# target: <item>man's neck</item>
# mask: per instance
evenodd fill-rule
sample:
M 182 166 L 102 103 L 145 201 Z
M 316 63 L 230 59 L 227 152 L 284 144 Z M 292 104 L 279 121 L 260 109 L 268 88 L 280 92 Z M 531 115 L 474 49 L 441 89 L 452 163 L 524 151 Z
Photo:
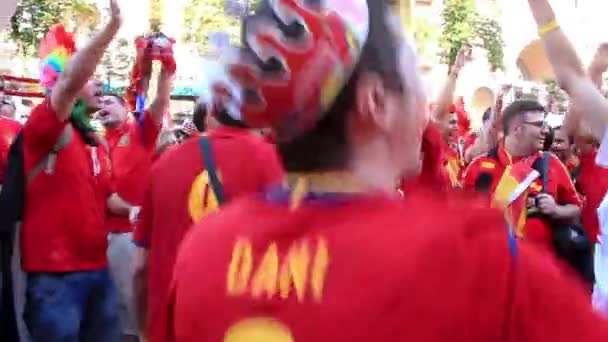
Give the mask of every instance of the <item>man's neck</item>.
M 372 143 L 367 145 L 358 146 L 356 151 L 353 152 L 351 160 L 349 164 L 349 171 L 371 191 L 394 192 L 400 177 L 399 171 L 392 165 L 390 161 L 395 159 L 390 157 L 384 148 L 375 148 Z
M 115 131 L 122 129 L 126 124 L 126 120 L 122 121 L 112 122 L 105 125 L 105 128 L 106 130 Z

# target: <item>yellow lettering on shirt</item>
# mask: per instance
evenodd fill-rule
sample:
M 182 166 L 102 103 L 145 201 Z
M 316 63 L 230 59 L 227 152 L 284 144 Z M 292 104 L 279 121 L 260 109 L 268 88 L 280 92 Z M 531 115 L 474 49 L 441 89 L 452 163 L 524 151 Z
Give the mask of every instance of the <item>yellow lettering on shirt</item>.
M 242 239 L 237 241 L 233 249 L 231 261 L 228 269 L 227 282 L 227 294 L 233 296 L 243 295 L 247 290 L 252 269 L 253 260 L 252 251 L 252 247 L 250 241 Z
M 276 243 L 272 243 L 266 251 L 260 264 L 256 270 L 252 280 L 251 290 L 253 298 L 260 298 L 265 291 L 269 300 L 276 294 L 277 288 L 277 279 L 279 264 L 278 251 Z
M 269 244 L 259 260 L 253 260 L 253 246 L 249 240 L 238 240 L 233 247 L 232 256 L 228 269 L 227 280 L 227 295 L 232 296 L 240 296 L 248 294 L 255 299 L 272 299 L 278 295 L 280 299 L 287 299 L 294 294 L 298 302 L 304 301 L 307 297 L 318 302 L 322 300 L 329 263 L 329 248 L 325 239 L 319 238 L 314 246 L 306 239 L 294 242 L 281 252 L 277 243 L 273 241 Z
M 300 242 L 296 242 L 290 246 L 285 259 L 282 264 L 279 281 L 280 285 L 280 292 L 281 298 L 285 299 L 289 297 L 292 284 L 295 290 L 298 301 L 302 301 L 304 297 L 310 259 L 310 254 L 308 242 L 305 240 Z
M 327 270 L 329 263 L 329 255 L 326 241 L 323 239 L 319 239 L 316 252 L 313 263 L 311 275 L 311 284 L 313 297 L 316 301 L 320 302 L 322 298 L 323 291 Z

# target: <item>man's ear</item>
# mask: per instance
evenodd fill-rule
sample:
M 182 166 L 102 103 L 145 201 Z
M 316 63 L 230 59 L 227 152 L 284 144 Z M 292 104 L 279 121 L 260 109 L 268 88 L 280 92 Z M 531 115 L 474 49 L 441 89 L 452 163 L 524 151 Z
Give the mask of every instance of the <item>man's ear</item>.
M 372 123 L 377 126 L 384 128 L 390 124 L 386 111 L 386 92 L 381 77 L 374 73 L 365 73 L 358 79 L 356 95 L 357 111 L 358 120 L 367 123 Z

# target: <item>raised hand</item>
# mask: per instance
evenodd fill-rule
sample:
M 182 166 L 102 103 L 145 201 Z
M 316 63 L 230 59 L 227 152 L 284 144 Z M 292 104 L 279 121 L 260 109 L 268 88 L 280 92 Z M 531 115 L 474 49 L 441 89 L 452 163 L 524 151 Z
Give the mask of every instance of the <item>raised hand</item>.
M 120 7 L 118 3 L 118 0 L 110 0 L 110 13 L 111 17 L 110 24 L 113 25 L 121 26 L 122 24 L 122 17 Z
M 470 57 L 471 53 L 471 49 L 469 45 L 464 45 L 459 51 L 456 57 L 455 62 L 453 68 L 457 70 L 455 71 L 460 71 Z
M 598 48 L 592 62 L 593 65 L 599 69 L 605 71 L 608 67 L 608 43 L 602 43 Z

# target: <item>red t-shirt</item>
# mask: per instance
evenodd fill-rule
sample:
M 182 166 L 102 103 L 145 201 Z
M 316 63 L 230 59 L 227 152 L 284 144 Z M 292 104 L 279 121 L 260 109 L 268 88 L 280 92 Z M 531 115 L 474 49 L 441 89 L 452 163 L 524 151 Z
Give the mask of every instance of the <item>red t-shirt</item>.
M 444 167 L 443 140 L 442 134 L 439 128 L 433 124 L 429 124 L 423 134 L 422 147 L 422 165 L 420 175 L 411 181 L 404 181 L 400 190 L 407 192 L 412 186 L 425 186 L 432 187 L 438 190 L 448 190 L 451 186 L 446 168 Z
M 479 178 L 482 174 L 487 174 L 491 175 L 490 193 L 494 193 L 506 166 L 518 160 L 509 156 L 501 143 L 498 148 L 497 158 L 496 159 L 485 156 L 480 157 L 472 161 L 466 170 L 464 177 L 464 189 L 476 190 L 476 186 Z M 549 165 L 547 193 L 553 197 L 558 205 L 563 205 L 572 204 L 581 207 L 582 202 L 571 180 L 568 172 L 562 162 L 555 155 L 551 154 Z M 536 217 L 529 217 L 526 221 L 524 234 L 524 238 L 543 246 L 552 249 L 552 235 L 551 228 L 546 221 Z M 538 177 L 529 188 L 528 194 L 531 198 L 541 193 L 543 186 L 541 177 Z M 536 158 L 542 158 L 542 154 L 539 152 Z
M 170 335 L 165 342 L 244 341 L 352 342 L 357 341 L 525 341 L 547 342 L 580 340 L 598 342 L 608 338 L 608 324 L 593 313 L 588 296 L 573 279 L 564 276 L 551 258 L 520 241 L 516 246 L 516 256 L 512 256 L 501 213 L 478 207 L 485 204 L 463 199 L 449 205 L 427 194 L 413 194 L 403 205 L 398 201 L 376 197 L 364 197 L 335 203 L 307 202 L 297 210 L 259 198 L 242 199 L 193 229 L 183 242 L 176 262 L 170 303 Z
M 4 117 L 0 116 L 0 185 L 3 184 L 6 170 L 8 166 L 8 155 L 10 147 L 21 129 L 22 125 L 18 121 Z
M 600 168 L 595 162 L 597 154 L 597 150 L 593 150 L 584 154 L 579 157 L 580 163 L 580 172 L 577 178 L 577 183 L 580 191 L 585 197 L 585 205 L 583 206 L 581 216 L 582 222 L 592 241 L 597 242 L 599 230 L 598 214 L 597 210 L 608 190 L 608 169 Z
M 197 196 L 203 197 L 203 203 L 208 194 L 208 187 L 204 193 L 195 193 L 197 182 L 204 168 L 198 139 L 191 139 L 165 152 L 155 164 L 150 175 L 150 185 L 145 194 L 141 221 L 136 228 L 134 238 L 139 245 L 149 248 L 149 258 L 148 337 L 150 342 L 167 342 L 160 337 L 165 336 L 166 318 L 166 298 L 177 249 L 183 237 L 193 222 L 192 214 L 189 206 Z M 208 133 L 217 170 L 223 186 L 226 200 L 231 200 L 240 195 L 263 190 L 267 186 L 281 181 L 283 172 L 274 147 L 246 130 L 222 126 Z
M 152 165 L 157 140 L 160 129 L 160 125 L 155 124 L 149 112 L 145 112 L 139 121 L 128 121 L 118 128 L 107 130 L 105 134 L 109 147 L 113 170 L 112 174 L 114 187 L 118 195 L 130 204 L 136 206 L 141 205 L 149 171 Z M 128 217 L 109 214 L 107 225 L 109 232 L 131 232 L 132 226 Z
M 57 154 L 54 171 L 51 175 L 43 171 L 38 174 L 26 188 L 26 196 L 22 233 L 22 257 L 24 270 L 34 272 L 67 272 L 100 269 L 106 267 L 107 232 L 105 226 L 107 199 L 112 190 L 110 183 L 110 160 L 103 146 L 94 147 L 88 146 L 75 128 L 70 142 Z M 47 99 L 33 110 L 23 129 L 23 148 L 26 175 L 45 157 L 49 154 L 68 122 L 60 122 Z M 99 160 L 100 174 L 94 175 L 94 159 Z

